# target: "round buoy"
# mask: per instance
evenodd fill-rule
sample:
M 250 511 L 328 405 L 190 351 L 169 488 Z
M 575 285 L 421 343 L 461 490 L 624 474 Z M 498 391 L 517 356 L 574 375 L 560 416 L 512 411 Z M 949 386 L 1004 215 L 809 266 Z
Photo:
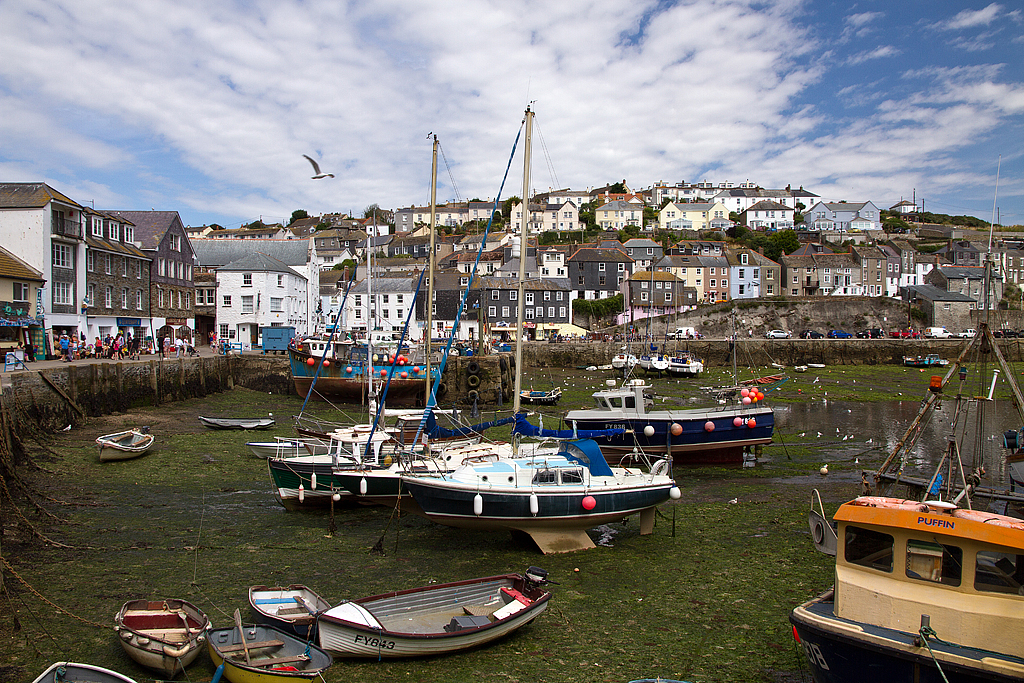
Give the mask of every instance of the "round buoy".
M 536 516 L 539 511 L 539 501 L 538 497 L 535 493 L 531 493 L 529 500 L 529 508 L 531 515 Z
M 413 368 L 413 372 L 418 374 L 420 371 L 420 367 L 418 366 L 414 366 Z
M 762 392 L 758 391 L 756 395 L 758 401 L 763 401 L 765 396 Z
M 304 502 L 304 491 L 305 491 L 304 487 L 301 483 L 298 488 L 298 499 L 300 503 Z
M 360 495 L 366 495 L 367 491 L 367 481 L 365 477 L 361 477 L 359 485 L 359 489 Z
M 752 401 L 752 399 L 748 396 L 742 398 L 742 403 L 745 405 L 749 405 Z
M 311 474 L 311 489 L 315 490 L 317 487 L 317 478 L 315 472 Z
M 381 377 L 385 377 L 387 374 L 387 370 L 383 369 L 381 370 L 380 371 L 380 375 Z
M 323 367 L 328 368 L 330 367 L 330 361 L 325 359 L 323 362 Z
M 742 426 L 744 421 L 742 417 L 738 416 L 734 418 L 733 423 L 735 427 L 739 427 Z
M 379 361 L 379 357 L 378 354 L 374 354 L 372 358 L 373 361 L 375 362 Z
M 404 358 L 399 358 L 398 363 L 398 365 L 403 366 L 404 366 L 406 362 Z
M 681 491 L 676 485 L 670 488 L 669 494 L 671 499 L 676 500 L 681 499 Z
M 400 374 L 400 376 L 402 379 L 406 379 L 408 377 L 408 373 L 406 371 L 402 371 Z
M 588 495 L 582 499 L 581 505 L 584 509 L 588 511 L 593 510 L 596 506 L 596 499 L 592 496 Z
M 820 468 L 819 473 L 823 476 L 824 476 L 828 474 L 828 467 L 827 463 Z
M 332 499 L 335 503 L 336 502 L 340 501 L 341 497 L 339 493 L 335 493 L 332 495 Z
M 308 358 L 306 362 L 308 366 L 313 367 L 316 363 L 316 362 L 315 358 L 311 357 L 309 358 Z
M 478 516 L 482 515 L 483 509 L 483 497 L 479 493 L 474 496 L 473 503 L 473 509 L 474 515 Z
M 756 421 L 754 418 L 750 418 L 747 422 L 747 424 L 748 428 L 752 428 L 756 427 Z
M 741 397 L 746 397 L 750 394 L 749 389 L 746 388 L 742 388 L 740 392 Z
M 710 432 L 714 431 L 715 427 L 715 425 L 713 421 L 709 420 L 705 423 L 704 427 L 705 431 Z
M 654 436 L 655 430 L 652 425 L 646 425 L 643 430 L 644 435 L 649 438 Z
M 673 436 L 677 436 L 681 435 L 683 431 L 683 427 L 678 423 L 672 423 L 670 427 L 670 431 Z

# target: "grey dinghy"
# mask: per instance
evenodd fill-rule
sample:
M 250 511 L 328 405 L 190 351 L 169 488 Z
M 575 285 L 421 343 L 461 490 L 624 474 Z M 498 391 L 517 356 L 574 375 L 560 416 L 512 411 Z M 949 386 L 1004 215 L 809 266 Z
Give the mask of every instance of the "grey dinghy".
M 532 566 L 524 575 L 509 574 L 434 585 L 369 597 L 343 603 L 319 615 L 317 624 L 320 647 L 341 656 L 393 658 L 445 654 L 485 644 L 504 636 L 532 621 L 546 608 L 551 594 L 540 587 L 546 584 L 547 571 Z
M 275 425 L 275 420 L 272 418 L 217 418 L 198 416 L 198 418 L 202 424 L 211 429 L 227 429 L 244 430 L 267 429 Z
M 60 662 L 52 664 L 32 683 L 137 683 L 133 679 L 108 669 L 87 664 L 68 662 Z
M 99 451 L 99 459 L 103 462 L 136 458 L 146 453 L 155 441 L 155 437 L 148 433 L 149 427 L 145 427 L 124 431 L 98 437 L 96 441 Z

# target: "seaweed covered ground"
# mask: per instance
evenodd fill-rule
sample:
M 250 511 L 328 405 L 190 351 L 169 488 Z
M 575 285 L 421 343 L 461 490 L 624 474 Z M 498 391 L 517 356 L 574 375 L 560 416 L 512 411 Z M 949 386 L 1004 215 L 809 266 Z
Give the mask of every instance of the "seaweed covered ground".
M 332 522 L 330 512 L 287 512 L 274 500 L 265 461 L 252 456 L 244 442 L 291 435 L 291 417 L 301 410 L 300 398 L 239 389 L 222 394 L 93 420 L 82 427 L 54 435 L 46 448 L 34 449 L 23 473 L 44 513 L 25 505 L 25 522 L 7 513 L 2 552 L 13 570 L 4 572 L 8 592 L 0 611 L 0 681 L 29 682 L 52 661 L 66 659 L 107 666 L 143 682 L 155 678 L 125 656 L 112 631 L 112 617 L 127 599 L 181 597 L 205 610 L 216 626 L 228 625 L 236 607 L 245 614 L 248 586 L 306 583 L 332 602 L 398 589 L 543 566 L 557 583 L 548 611 L 512 636 L 489 647 L 449 656 L 398 661 L 338 660 L 325 676 L 327 681 L 610 682 L 657 676 L 695 681 L 801 681 L 810 679 L 786 618 L 792 607 L 831 585 L 830 559 L 812 550 L 805 517 L 812 488 L 820 488 L 827 510 L 858 493 L 853 462 L 826 478 L 817 474 L 823 447 L 795 434 L 780 434 L 755 469 L 700 468 L 675 470 L 684 497 L 660 508 L 654 535 L 639 536 L 636 519 L 592 530 L 597 549 L 547 557 L 503 533 L 454 530 L 384 508 L 337 509 Z M 796 375 L 769 396 L 772 401 L 797 403 L 832 398 L 866 405 L 873 401 L 920 401 L 928 375 L 898 367 L 858 366 Z M 552 425 L 561 411 L 591 403 L 589 394 L 615 376 L 610 372 L 566 369 L 526 373 L 526 388 L 563 387 L 562 404 L 545 410 Z M 94 443 L 95 436 L 145 424 L 157 435 L 157 446 L 142 459 L 100 464 Z M 695 405 L 701 386 L 731 381 L 731 373 L 713 369 L 697 380 L 653 380 L 666 405 Z M 273 430 L 251 434 L 203 429 L 197 415 L 262 417 L 272 412 L 279 422 Z M 209 681 L 215 669 L 204 655 L 178 680 Z M 338 408 L 319 404 L 311 412 L 337 418 Z M 352 420 L 366 420 L 359 406 L 342 406 Z M 881 455 L 850 443 L 868 458 Z M 41 535 L 27 534 L 28 523 Z

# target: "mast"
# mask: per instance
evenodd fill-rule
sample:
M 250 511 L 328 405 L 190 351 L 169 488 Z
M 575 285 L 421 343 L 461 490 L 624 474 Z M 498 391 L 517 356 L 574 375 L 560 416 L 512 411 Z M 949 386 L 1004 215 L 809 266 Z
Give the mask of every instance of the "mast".
M 515 372 L 513 414 L 518 414 L 521 405 L 522 351 L 523 321 L 525 304 L 524 289 L 524 283 L 526 276 L 526 265 L 528 236 L 529 198 L 531 159 L 532 127 L 533 113 L 528 105 L 525 115 L 524 164 L 522 198 L 523 215 L 520 230 L 520 261 L 519 276 L 517 288 L 517 314 L 515 360 Z
M 431 177 L 430 210 L 430 235 L 428 261 L 428 295 L 426 303 L 426 327 L 424 339 L 425 359 L 424 363 L 426 376 L 424 405 L 430 405 L 430 394 L 432 390 L 432 385 L 430 371 L 432 347 L 432 336 L 434 289 L 436 227 L 435 229 L 438 140 L 436 135 L 432 135 L 433 139 Z
M 373 269 L 372 264 L 373 250 L 376 234 L 376 210 L 373 214 L 372 232 L 373 236 L 369 238 L 370 247 L 367 252 L 367 356 L 365 365 L 367 380 L 367 401 L 371 417 L 375 410 L 376 404 L 373 380 L 373 352 L 372 333 L 374 326 L 373 313 L 376 308 L 373 304 L 372 279 Z

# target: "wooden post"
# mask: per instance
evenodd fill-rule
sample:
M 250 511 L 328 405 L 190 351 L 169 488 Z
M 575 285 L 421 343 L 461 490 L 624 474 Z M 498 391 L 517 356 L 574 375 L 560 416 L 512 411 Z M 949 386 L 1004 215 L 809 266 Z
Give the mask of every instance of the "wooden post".
M 154 405 L 160 405 L 158 370 L 156 359 L 152 359 L 148 361 L 150 369 L 150 387 L 152 392 Z

